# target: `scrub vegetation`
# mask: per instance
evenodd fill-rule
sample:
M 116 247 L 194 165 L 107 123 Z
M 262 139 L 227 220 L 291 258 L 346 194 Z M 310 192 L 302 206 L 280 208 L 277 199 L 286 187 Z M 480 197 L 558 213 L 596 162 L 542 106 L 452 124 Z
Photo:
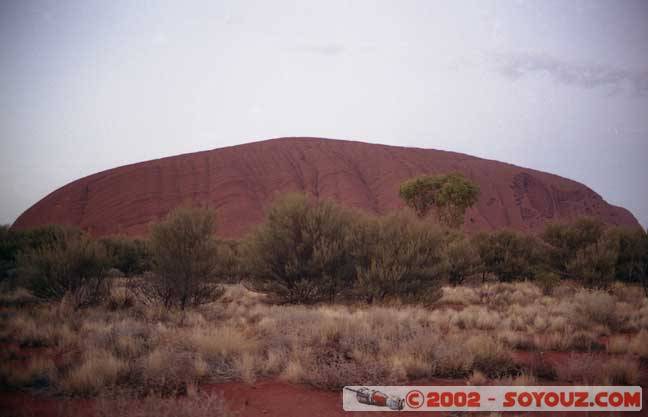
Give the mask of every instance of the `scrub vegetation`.
M 214 405 L 223 416 L 229 414 L 221 399 L 200 391 L 204 384 L 275 379 L 326 389 L 338 389 L 344 385 L 395 385 L 444 379 L 467 384 L 639 384 L 641 363 L 648 358 L 647 237 L 643 231 L 613 228 L 591 219 L 581 219 L 569 225 L 550 225 L 538 238 L 507 231 L 469 235 L 406 211 L 376 218 L 302 195 L 287 195 L 270 208 L 266 222 L 240 242 L 218 240 L 216 215 L 206 208 L 180 208 L 152 228 L 150 241 L 116 237 L 95 240 L 81 231 L 56 226 L 24 232 L 2 228 L 2 293 L 0 297 L 0 337 L 4 347 L 0 359 L 0 384 L 4 390 L 31 390 L 72 397 L 94 397 L 97 416 L 124 405 L 123 398 L 137 398 L 138 415 L 160 414 L 157 403 L 168 404 L 163 410 L 179 409 L 188 396 Z M 158 399 L 159 403 L 140 402 L 141 398 Z M 207 411 L 194 404 L 196 416 Z

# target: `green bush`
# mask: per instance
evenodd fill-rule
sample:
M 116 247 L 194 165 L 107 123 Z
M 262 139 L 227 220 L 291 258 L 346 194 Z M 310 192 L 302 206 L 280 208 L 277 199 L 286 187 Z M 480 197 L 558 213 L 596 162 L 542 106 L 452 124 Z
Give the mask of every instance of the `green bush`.
M 479 254 L 472 242 L 463 235 L 458 234 L 450 237 L 445 252 L 445 257 L 447 268 L 448 281 L 453 285 L 459 285 L 463 283 L 465 279 L 478 271 L 480 264 Z
M 8 287 L 12 288 L 15 287 L 15 278 L 17 274 L 17 263 L 20 253 L 49 246 L 64 238 L 66 234 L 70 233 L 70 229 L 63 226 L 51 225 L 25 230 L 15 230 L 6 225 L 0 227 L 0 281 L 5 282 L 10 281 Z M 75 233 L 81 234 L 81 231 L 77 229 Z
M 217 273 L 219 266 L 219 260 L 217 248 L 217 241 L 214 235 L 215 223 L 213 211 L 204 208 L 182 207 L 173 211 L 161 222 L 153 226 L 151 234 L 151 248 L 154 274 L 148 277 L 151 286 L 148 293 L 163 303 L 167 307 L 177 307 L 184 309 L 189 306 L 211 302 L 222 294 L 222 287 L 218 285 Z
M 473 237 L 473 243 L 478 251 L 483 272 L 494 274 L 501 282 L 510 282 L 516 280 L 530 279 L 534 277 L 539 268 L 542 250 L 535 238 L 511 231 L 505 230 L 489 234 L 481 233 Z
M 353 221 L 350 213 L 329 202 L 316 202 L 304 195 L 290 194 L 282 198 L 269 209 L 267 219 L 247 241 L 245 255 L 246 273 L 254 288 L 270 294 L 282 302 L 295 303 L 305 303 L 323 300 L 333 301 L 342 290 L 352 285 L 355 272 L 352 258 L 348 248 L 349 234 Z
M 152 269 L 152 257 L 149 246 L 147 241 L 120 236 L 112 236 L 100 239 L 101 244 L 105 247 L 111 259 L 111 266 L 117 269 L 126 276 L 140 275 Z
M 644 230 L 619 228 L 610 232 L 610 238 L 616 240 L 619 245 L 618 256 L 616 260 L 615 268 L 616 278 L 622 282 L 631 283 L 637 283 L 642 285 L 647 292 L 648 290 L 648 235 Z
M 432 302 L 441 296 L 441 281 L 446 272 L 446 265 L 444 261 L 444 232 L 435 226 L 404 215 L 393 215 L 384 218 L 368 219 L 362 230 L 355 230 L 352 248 L 357 272 L 356 291 L 369 302 L 376 300 L 397 299 L 404 301 L 417 301 Z
M 108 286 L 106 275 L 110 262 L 104 247 L 76 229 L 68 229 L 60 228 L 49 242 L 44 242 L 37 247 L 28 249 L 18 255 L 18 267 L 19 277 L 25 285 L 35 296 L 46 299 L 60 299 L 67 295 L 71 297 L 76 307 L 80 307 L 95 304 L 101 301 L 107 296 Z

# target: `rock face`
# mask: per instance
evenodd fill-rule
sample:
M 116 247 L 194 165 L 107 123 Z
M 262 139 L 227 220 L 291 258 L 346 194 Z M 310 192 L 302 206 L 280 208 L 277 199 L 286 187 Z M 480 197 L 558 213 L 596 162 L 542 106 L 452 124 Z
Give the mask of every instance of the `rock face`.
M 263 220 L 266 209 L 277 196 L 290 191 L 305 191 L 320 199 L 328 198 L 376 214 L 384 214 L 403 206 L 398 195 L 399 184 L 404 180 L 420 174 L 433 174 L 459 171 L 480 185 L 481 193 L 478 203 L 467 212 L 465 226 L 469 231 L 498 229 L 506 227 L 532 233 L 540 231 L 547 222 L 572 220 L 581 216 L 597 217 L 610 224 L 639 227 L 639 223 L 629 211 L 606 203 L 600 196 L 582 184 L 551 174 L 457 153 L 429 149 L 407 148 L 357 142 L 311 138 L 283 138 L 165 158 L 111 169 L 75 181 L 51 193 L 26 211 L 15 221 L 14 228 L 22 229 L 53 223 L 77 225 L 97 236 L 113 234 L 146 235 L 150 224 L 160 219 L 177 205 L 199 203 L 217 209 L 220 236 L 233 238 L 240 237 Z

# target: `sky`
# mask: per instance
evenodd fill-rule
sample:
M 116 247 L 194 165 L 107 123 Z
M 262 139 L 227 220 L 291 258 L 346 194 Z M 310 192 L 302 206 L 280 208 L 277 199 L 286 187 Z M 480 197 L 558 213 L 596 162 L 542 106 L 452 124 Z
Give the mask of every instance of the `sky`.
M 648 2 L 643 0 L 443 1 L 171 1 L 56 1 L 4 0 L 0 8 L 0 224 L 11 224 L 23 211 L 49 193 L 75 179 L 123 164 L 283 136 L 313 136 L 456 151 L 554 173 L 586 184 L 610 203 L 628 208 L 645 227 L 648 223 Z

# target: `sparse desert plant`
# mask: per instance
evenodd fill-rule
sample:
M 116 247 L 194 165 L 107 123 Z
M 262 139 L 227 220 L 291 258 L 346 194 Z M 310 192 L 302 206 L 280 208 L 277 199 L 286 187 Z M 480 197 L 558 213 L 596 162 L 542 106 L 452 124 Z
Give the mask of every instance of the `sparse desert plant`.
M 71 370 L 60 379 L 60 385 L 62 390 L 71 394 L 88 395 L 95 395 L 107 388 L 114 386 L 120 376 L 124 375 L 128 368 L 128 364 L 114 356 L 111 352 L 104 350 L 91 350 L 84 353 L 81 361 L 79 365 Z
M 610 326 L 616 325 L 615 304 L 614 297 L 602 291 L 597 291 L 581 290 L 575 296 L 573 302 L 573 310 L 575 322 L 582 327 L 586 328 L 592 323 Z
M 499 378 L 504 376 L 516 374 L 518 370 L 508 350 L 501 344 L 497 342 L 492 338 L 486 336 L 480 335 L 468 338 L 466 344 L 469 351 L 474 355 L 473 364 L 473 369 L 481 371 L 490 378 Z
M 152 265 L 152 255 L 147 241 L 120 236 L 103 237 L 100 242 L 106 249 L 111 261 L 111 267 L 115 268 L 127 276 L 139 275 L 151 269 Z
M 648 330 L 641 330 L 637 335 L 633 336 L 628 346 L 628 350 L 636 354 L 641 358 L 644 359 L 648 358 Z
M 474 288 L 463 286 L 449 287 L 447 286 L 442 288 L 442 295 L 438 303 L 439 304 L 455 304 L 464 305 L 479 304 L 481 301 L 480 296 Z
M 46 388 L 56 383 L 57 371 L 55 364 L 51 359 L 42 357 L 34 357 L 28 361 L 27 365 L 19 366 L 11 366 L 7 364 L 0 366 L 0 386 L 16 388 Z
M 105 299 L 109 288 L 106 276 L 109 264 L 109 259 L 104 248 L 87 236 L 74 229 L 62 229 L 52 241 L 37 248 L 28 250 L 20 255 L 18 259 L 19 276 L 35 296 L 46 299 L 59 300 L 66 296 L 70 298 L 76 307 L 83 307 L 95 304 Z
M 609 385 L 637 385 L 639 381 L 640 370 L 639 363 L 635 358 L 627 357 L 616 358 L 612 358 L 604 364 L 600 371 L 599 381 Z
M 603 366 L 602 361 L 596 358 L 591 354 L 570 354 L 569 358 L 560 366 L 556 368 L 556 372 L 558 380 L 577 384 L 590 385 L 594 385 L 600 382 L 600 370 Z
M 613 354 L 624 354 L 628 352 L 630 342 L 628 338 L 624 335 L 614 335 L 609 338 L 607 344 L 607 352 Z
M 553 365 L 546 357 L 543 352 L 534 352 L 523 366 L 528 370 L 528 373 L 537 377 L 550 380 L 555 380 L 557 376 L 555 367 Z
M 468 379 L 467 381 L 467 385 L 476 386 L 486 385 L 487 384 L 489 380 L 487 376 L 479 370 L 475 370 Z
M 142 398 L 138 398 L 123 394 L 113 397 L 102 397 L 97 400 L 94 406 L 94 412 L 99 417 L 111 417 L 115 416 L 130 417 L 232 417 L 237 415 L 228 407 L 221 394 L 202 392 L 198 392 L 194 389 L 190 389 L 187 396 L 173 397 L 166 397 L 153 395 Z
M 7 292 L 0 292 L 0 306 L 5 307 L 16 307 L 20 308 L 33 304 L 38 303 L 40 300 L 32 294 L 27 289 L 20 287 L 15 289 Z
M 170 213 L 165 220 L 153 227 L 151 234 L 151 247 L 153 258 L 154 275 L 150 277 L 152 288 L 151 294 L 155 295 L 167 307 L 176 306 L 183 310 L 188 306 L 211 302 L 222 294 L 222 289 L 215 280 L 219 260 L 217 250 L 217 242 L 214 236 L 215 224 L 213 211 L 204 208 L 182 207 Z
M 494 385 L 524 386 L 533 386 L 538 384 L 538 380 L 534 374 L 528 372 L 523 370 L 517 375 L 512 375 L 503 377 L 498 379 L 493 382 Z

